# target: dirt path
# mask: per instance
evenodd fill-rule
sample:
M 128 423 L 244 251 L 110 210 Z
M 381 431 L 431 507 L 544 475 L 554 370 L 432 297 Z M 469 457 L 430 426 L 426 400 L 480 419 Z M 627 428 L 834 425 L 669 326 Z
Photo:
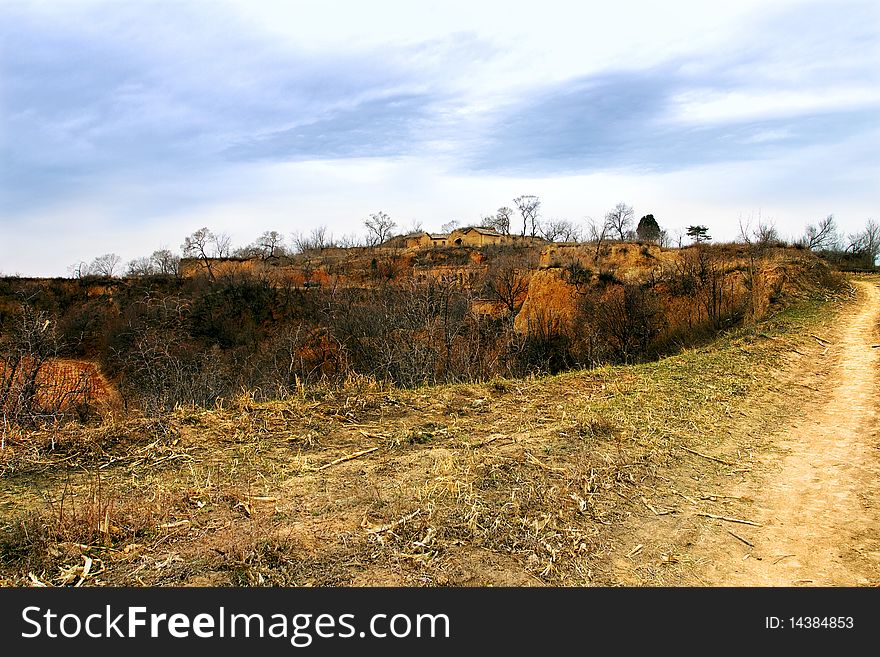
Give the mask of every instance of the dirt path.
M 880 349 L 871 347 L 879 342 L 878 323 L 880 316 L 880 287 L 875 282 L 856 282 L 856 302 L 841 315 L 836 335 L 829 334 L 828 350 L 803 359 L 799 374 L 808 387 L 819 393 L 799 404 L 789 422 L 773 442 L 779 449 L 758 459 L 764 476 L 750 478 L 732 486 L 729 495 L 754 502 L 736 509 L 761 527 L 717 520 L 692 549 L 702 584 L 725 586 L 848 586 L 880 583 L 880 423 Z M 790 394 L 802 394 L 793 387 Z M 731 531 L 746 541 L 735 538 Z

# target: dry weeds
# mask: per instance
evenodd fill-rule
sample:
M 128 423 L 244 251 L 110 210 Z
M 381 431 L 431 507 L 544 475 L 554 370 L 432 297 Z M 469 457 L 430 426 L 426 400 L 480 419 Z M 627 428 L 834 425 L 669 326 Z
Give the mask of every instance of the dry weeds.
M 665 515 L 703 502 L 701 482 L 709 473 L 734 475 L 751 467 L 747 439 L 733 452 L 722 449 L 732 431 L 755 438 L 773 421 L 781 393 L 775 378 L 793 349 L 807 341 L 832 304 L 821 300 L 807 301 L 753 328 L 734 331 L 708 346 L 646 365 L 605 368 L 550 377 L 398 390 L 360 376 L 338 386 L 304 389 L 284 401 L 260 402 L 245 394 L 214 409 L 181 408 L 161 418 L 108 420 L 96 427 L 69 426 L 12 437 L 0 460 L 4 492 L 0 505 L 0 579 L 9 585 L 283 585 L 615 585 L 608 559 L 622 520 L 635 515 Z M 644 545 L 637 551 L 658 557 L 640 578 L 661 585 L 689 563 L 670 546 Z

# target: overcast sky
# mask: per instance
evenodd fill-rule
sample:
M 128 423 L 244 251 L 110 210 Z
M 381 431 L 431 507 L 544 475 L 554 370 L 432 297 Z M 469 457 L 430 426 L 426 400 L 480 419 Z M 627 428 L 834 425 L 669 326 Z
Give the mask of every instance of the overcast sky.
M 540 195 L 544 218 L 599 219 L 620 200 L 633 206 L 637 217 L 651 212 L 670 233 L 695 222 L 707 225 L 716 240 L 736 237 L 739 219 L 770 219 L 785 237 L 832 212 L 846 232 L 880 216 L 880 2 L 691 2 L 457 1 L 337 1 L 19 2 L 0 0 L 0 273 L 66 276 L 68 265 L 114 251 L 127 260 L 166 246 L 177 250 L 186 235 L 203 226 L 231 234 L 236 245 L 248 244 L 264 230 L 305 231 L 322 224 L 338 235 L 362 231 L 365 217 L 382 209 L 404 229 L 418 222 L 432 231 L 451 219 L 471 224 L 522 194 Z

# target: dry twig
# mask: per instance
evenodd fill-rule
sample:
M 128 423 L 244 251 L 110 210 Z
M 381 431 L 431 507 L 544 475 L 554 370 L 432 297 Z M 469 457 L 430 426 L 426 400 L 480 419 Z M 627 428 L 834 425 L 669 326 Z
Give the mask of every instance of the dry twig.
M 368 533 L 375 534 L 387 531 L 396 527 L 410 520 L 420 513 L 422 509 L 416 509 L 415 511 L 392 523 L 370 528 L 367 529 Z M 366 518 L 365 518 L 362 524 L 366 524 Z
M 376 446 L 376 447 L 369 448 L 358 452 L 341 457 L 335 460 L 317 468 L 315 468 L 315 471 L 320 471 L 343 462 L 355 459 L 361 456 L 377 451 L 380 447 Z
M 718 462 L 723 464 L 732 466 L 736 465 L 735 463 L 728 461 L 699 452 L 683 446 L 677 446 L 681 449 L 690 453 L 701 457 L 710 460 Z
M 643 549 L 643 544 L 639 544 L 633 548 L 626 556 L 630 558 L 634 556 Z
M 759 523 L 752 521 L 717 515 L 706 513 L 701 512 L 696 514 L 699 516 L 731 522 L 750 525 L 755 526 L 764 526 Z
M 729 530 L 728 529 L 728 533 L 737 539 L 750 547 L 754 548 L 754 544 L 744 538 Z

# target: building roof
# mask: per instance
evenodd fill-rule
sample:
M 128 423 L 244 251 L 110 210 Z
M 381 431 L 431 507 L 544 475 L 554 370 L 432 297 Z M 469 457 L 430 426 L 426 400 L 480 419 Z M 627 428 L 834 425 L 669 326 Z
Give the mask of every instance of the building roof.
M 490 228 L 478 226 L 474 227 L 469 227 L 461 229 L 460 228 L 461 232 L 465 232 L 474 231 L 480 234 L 490 236 L 496 236 L 500 237 L 504 235 Z
M 470 227 L 457 228 L 449 233 L 429 233 L 425 231 L 417 231 L 404 236 L 405 239 L 408 239 L 426 236 L 433 240 L 448 240 L 453 233 L 466 234 L 473 231 L 483 235 L 495 237 L 503 237 L 504 235 L 492 229 L 483 227 L 470 226 Z

